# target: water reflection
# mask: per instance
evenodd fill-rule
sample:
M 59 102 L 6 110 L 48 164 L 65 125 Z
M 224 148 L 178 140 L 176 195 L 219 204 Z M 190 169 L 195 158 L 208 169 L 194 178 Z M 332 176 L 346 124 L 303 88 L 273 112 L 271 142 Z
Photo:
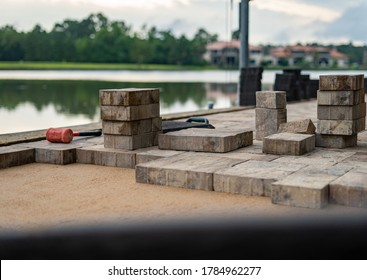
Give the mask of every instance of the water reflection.
M 62 126 L 81 124 L 98 121 L 100 117 L 98 91 L 104 88 L 127 88 L 131 87 L 144 88 L 161 88 L 161 114 L 191 111 L 207 108 L 208 102 L 212 101 L 215 108 L 223 108 L 235 105 L 237 101 L 237 83 L 188 83 L 184 82 L 176 83 L 160 82 L 162 83 L 124 82 L 57 80 L 0 80 L 0 133 L 7 133 L 25 130 L 41 129 L 56 125 L 62 120 Z

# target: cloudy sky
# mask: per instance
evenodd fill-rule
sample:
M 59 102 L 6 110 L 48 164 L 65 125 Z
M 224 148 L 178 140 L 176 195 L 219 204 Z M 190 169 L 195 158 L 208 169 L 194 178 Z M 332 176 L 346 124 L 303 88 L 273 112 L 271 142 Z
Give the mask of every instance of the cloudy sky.
M 138 30 L 143 24 L 155 26 L 159 29 L 171 29 L 176 35 L 185 34 L 190 37 L 198 28 L 203 27 L 211 33 L 218 33 L 221 39 L 228 39 L 231 30 L 238 29 L 238 0 L 82 0 L 0 0 L 0 27 L 9 24 L 14 26 L 19 30 L 29 31 L 35 24 L 39 24 L 47 30 L 51 29 L 56 22 L 61 22 L 66 18 L 79 20 L 93 13 L 101 12 L 112 20 L 123 20 Z M 355 0 L 351 1 L 341 0 L 255 0 L 250 2 L 250 43 L 255 44 L 264 43 L 281 44 L 302 42 L 342 43 L 352 41 L 357 44 L 367 44 L 367 0 Z

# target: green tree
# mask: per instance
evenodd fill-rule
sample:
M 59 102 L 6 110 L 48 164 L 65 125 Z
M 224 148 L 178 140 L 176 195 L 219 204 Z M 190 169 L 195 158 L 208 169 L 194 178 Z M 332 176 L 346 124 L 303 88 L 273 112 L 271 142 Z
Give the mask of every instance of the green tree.
M 24 58 L 24 34 L 22 33 L 18 33 L 12 26 L 8 25 L 6 26 L 1 28 L 0 31 L 0 60 L 5 61 L 16 61 L 23 60 Z
M 27 33 L 25 37 L 25 57 L 24 55 L 25 60 L 34 61 L 50 61 L 53 51 L 50 47 L 50 43 L 47 33 L 40 25 L 36 25 L 31 32 Z
M 199 29 L 191 40 L 183 35 L 176 37 L 171 30 L 159 30 L 155 27 L 142 26 L 138 32 L 132 32 L 132 28 L 123 21 L 109 21 L 102 13 L 90 15 L 81 21 L 68 19 L 56 24 L 50 32 L 46 32 L 40 25 L 36 25 L 29 33 L 18 33 L 12 26 L 6 26 L 0 29 L 0 60 L 14 61 L 18 60 L 39 61 L 60 61 L 93 62 L 134 63 L 176 64 L 183 65 L 199 65 L 205 63 L 202 58 L 207 44 L 217 40 L 217 35 L 211 34 L 204 29 Z

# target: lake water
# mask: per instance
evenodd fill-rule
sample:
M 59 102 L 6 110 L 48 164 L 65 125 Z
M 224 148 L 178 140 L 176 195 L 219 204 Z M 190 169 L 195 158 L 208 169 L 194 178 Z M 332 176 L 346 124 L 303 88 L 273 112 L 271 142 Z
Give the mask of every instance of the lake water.
M 216 71 L 0 71 L 0 134 L 41 129 L 52 127 L 69 126 L 89 123 L 99 121 L 100 117 L 98 94 L 99 89 L 137 87 L 152 87 L 161 89 L 161 114 L 193 111 L 206 108 L 209 102 L 214 102 L 214 108 L 227 108 L 237 104 L 237 82 L 239 78 L 239 71 Z M 304 75 L 309 73 L 312 79 L 318 79 L 319 75 L 326 74 L 363 74 L 367 75 L 367 71 L 345 71 L 341 72 L 335 71 L 315 71 L 311 72 L 303 71 Z M 276 74 L 282 71 L 265 71 L 262 80 L 264 89 L 269 89 L 274 82 Z

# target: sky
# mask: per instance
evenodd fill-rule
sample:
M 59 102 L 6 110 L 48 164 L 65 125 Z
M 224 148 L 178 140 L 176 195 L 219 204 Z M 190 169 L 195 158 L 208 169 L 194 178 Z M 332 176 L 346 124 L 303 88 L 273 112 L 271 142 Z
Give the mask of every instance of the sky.
M 228 40 L 232 31 L 238 28 L 238 0 L 0 0 L 0 26 L 10 24 L 18 30 L 30 31 L 37 23 L 47 30 L 51 30 L 55 23 L 68 19 L 82 20 L 92 13 L 102 12 L 109 20 L 122 20 L 138 31 L 144 23 L 148 26 L 155 26 L 160 30 L 170 29 L 177 35 L 184 34 L 190 38 L 199 28 L 205 28 L 208 32 L 218 34 L 220 39 Z M 249 38 L 250 44 L 289 44 L 318 42 L 327 44 L 352 43 L 360 45 L 367 45 L 367 0 L 355 0 L 351 1 L 341 0 L 252 0 L 250 4 L 250 31 Z

